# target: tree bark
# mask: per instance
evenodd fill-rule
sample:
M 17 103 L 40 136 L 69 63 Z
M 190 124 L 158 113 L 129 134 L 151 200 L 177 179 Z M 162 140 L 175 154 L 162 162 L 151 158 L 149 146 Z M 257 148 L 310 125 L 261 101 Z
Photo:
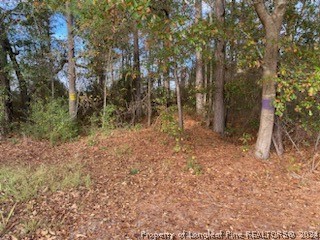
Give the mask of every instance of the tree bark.
M 224 94 L 225 72 L 225 42 L 223 38 L 219 37 L 216 42 L 215 55 L 216 64 L 215 71 L 215 86 L 214 109 L 214 131 L 223 135 L 225 127 L 225 115 Z M 216 0 L 215 5 L 215 13 L 219 26 L 223 27 L 225 20 L 225 0 Z
M 152 78 L 149 72 L 148 83 L 148 96 L 147 94 L 148 98 L 147 97 L 148 103 L 147 102 L 148 111 L 148 127 L 152 126 L 151 125 L 152 115 L 152 104 L 151 100 L 152 88 L 153 82 Z
M 110 46 L 107 56 L 106 61 L 106 67 L 104 75 L 103 88 L 103 113 L 102 126 L 104 129 L 105 125 L 105 120 L 107 105 L 107 92 L 108 76 L 110 71 L 112 67 L 112 47 Z
M 139 32 L 135 22 L 134 33 L 134 74 L 135 76 L 133 80 L 135 81 L 135 85 L 134 83 L 135 88 L 135 92 L 136 110 L 135 112 L 137 119 L 140 119 L 142 115 L 141 93 L 141 79 L 140 60 L 139 40 Z
M 5 28 L 1 22 L 0 25 L 0 139 L 2 139 L 8 133 L 10 124 L 12 119 L 12 100 L 10 87 L 10 83 L 7 69 L 6 68 L 8 64 L 7 59 L 8 49 L 9 51 L 8 46 L 6 41 L 6 37 Z
M 165 91 L 166 107 L 167 108 L 169 108 L 170 104 L 171 93 L 170 90 L 170 73 L 169 68 L 168 68 L 163 75 L 163 83 Z
M 28 109 L 29 99 L 28 95 L 27 86 L 26 82 L 21 72 L 19 64 L 16 58 L 16 55 L 11 48 L 9 41 L 7 39 L 7 41 L 9 45 L 9 53 L 10 59 L 13 65 L 19 83 L 20 95 L 21 104 L 23 111 L 24 114 L 26 114 Z
M 178 117 L 179 127 L 182 132 L 184 128 L 183 117 L 183 113 L 181 97 L 180 81 L 178 75 L 178 70 L 176 65 L 174 71 L 174 76 L 176 88 L 177 101 L 178 113 Z
M 203 115 L 204 109 L 204 103 L 203 84 L 203 66 L 202 51 L 197 49 L 196 54 L 196 103 L 196 111 L 198 115 Z M 195 12 L 196 10 L 195 19 L 195 24 L 199 23 L 199 22 L 202 18 L 202 0 L 196 0 L 195 3 Z
M 70 5 L 70 1 L 67 1 L 66 4 L 67 23 L 68 35 L 68 68 L 69 90 L 69 112 L 71 119 L 75 120 L 77 116 L 77 101 L 76 86 L 76 82 L 75 61 L 74 41 L 73 28 L 73 16 L 71 12 Z
M 255 0 L 254 5 L 255 9 L 266 31 L 266 40 L 265 53 L 263 59 L 262 93 L 262 104 L 258 136 L 255 148 L 255 156 L 260 159 L 268 159 L 270 154 L 270 148 L 272 140 L 273 131 L 275 114 L 275 109 L 273 104 L 276 94 L 276 88 L 275 81 L 277 77 L 278 52 L 278 48 L 280 36 L 280 31 L 286 6 L 286 0 L 281 0 L 275 1 L 275 7 L 273 13 L 269 14 L 262 0 Z
M 284 153 L 283 138 L 283 131 L 281 125 L 281 121 L 279 117 L 277 116 L 275 116 L 275 122 L 274 127 L 272 140 L 278 156 L 280 156 Z

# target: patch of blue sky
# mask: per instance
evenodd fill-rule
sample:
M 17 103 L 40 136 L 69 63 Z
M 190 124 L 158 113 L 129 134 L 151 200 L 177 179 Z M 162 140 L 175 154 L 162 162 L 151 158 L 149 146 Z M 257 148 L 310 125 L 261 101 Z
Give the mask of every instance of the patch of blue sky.
M 15 8 L 19 2 L 22 2 L 18 0 L 0 0 L 0 7 L 6 10 L 10 10 Z
M 51 20 L 50 18 L 52 33 L 53 31 L 53 37 L 57 39 L 58 40 L 66 40 L 67 38 L 67 26 L 65 18 L 62 14 L 58 13 L 53 15 L 52 14 Z

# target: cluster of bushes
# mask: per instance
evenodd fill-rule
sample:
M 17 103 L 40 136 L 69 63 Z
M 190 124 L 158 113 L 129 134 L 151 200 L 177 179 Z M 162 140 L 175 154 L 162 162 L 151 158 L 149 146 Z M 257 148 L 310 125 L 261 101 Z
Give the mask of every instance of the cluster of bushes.
M 27 135 L 33 137 L 37 139 L 43 139 L 50 140 L 50 142 L 54 144 L 60 142 L 65 142 L 70 140 L 78 136 L 78 128 L 77 123 L 71 120 L 68 110 L 67 104 L 64 100 L 60 99 L 54 99 L 49 101 L 36 101 L 32 103 L 30 107 L 30 111 L 28 119 L 26 123 L 22 124 L 22 132 Z
M 41 100 L 35 101 L 31 104 L 27 121 L 21 125 L 21 132 L 25 135 L 32 137 L 39 140 L 48 140 L 53 144 L 67 142 L 79 136 L 81 130 L 85 131 L 85 128 L 81 129 L 80 126 L 89 126 L 90 131 L 97 131 L 98 129 L 105 132 L 114 129 L 116 126 L 116 118 L 115 116 L 116 106 L 112 105 L 108 105 L 102 113 L 95 113 L 90 117 L 89 124 L 82 122 L 72 120 L 69 114 L 67 102 L 64 99 L 60 98 L 58 99 L 52 99 L 49 101 L 45 101 Z

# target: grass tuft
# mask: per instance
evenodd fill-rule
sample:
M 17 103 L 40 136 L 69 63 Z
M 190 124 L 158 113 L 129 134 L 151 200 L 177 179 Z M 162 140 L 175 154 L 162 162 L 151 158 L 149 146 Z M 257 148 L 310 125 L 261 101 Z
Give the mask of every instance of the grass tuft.
M 37 167 L 26 167 L 18 166 L 14 167 L 4 166 L 0 167 L 0 204 L 11 201 L 16 202 L 23 202 L 35 197 L 39 194 L 47 191 L 54 192 L 59 190 L 75 188 L 82 186 L 89 187 L 91 183 L 90 176 L 84 174 L 82 165 L 74 163 L 68 163 L 70 164 L 48 165 L 41 165 Z

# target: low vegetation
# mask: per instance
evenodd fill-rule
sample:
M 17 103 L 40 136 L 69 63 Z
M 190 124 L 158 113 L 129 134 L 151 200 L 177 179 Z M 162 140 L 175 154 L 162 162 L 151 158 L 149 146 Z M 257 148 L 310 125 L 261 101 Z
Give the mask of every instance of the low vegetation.
M 70 119 L 66 102 L 62 99 L 57 99 L 55 100 L 51 100 L 47 102 L 43 101 L 34 101 L 31 106 L 31 110 L 29 118 L 27 123 L 23 124 L 22 129 L 25 135 L 41 140 L 43 139 L 48 140 L 53 144 L 55 144 L 68 141 L 74 138 L 78 135 L 78 131 L 76 123 Z
M 68 163 L 70 164 L 48 165 L 41 165 L 37 167 L 25 166 L 13 166 L 15 167 L 3 166 L 0 169 L 0 203 L 13 202 L 23 202 L 36 197 L 41 193 L 58 191 L 59 190 L 75 188 L 81 186 L 90 186 L 90 176 L 85 174 L 81 165 L 74 163 Z

